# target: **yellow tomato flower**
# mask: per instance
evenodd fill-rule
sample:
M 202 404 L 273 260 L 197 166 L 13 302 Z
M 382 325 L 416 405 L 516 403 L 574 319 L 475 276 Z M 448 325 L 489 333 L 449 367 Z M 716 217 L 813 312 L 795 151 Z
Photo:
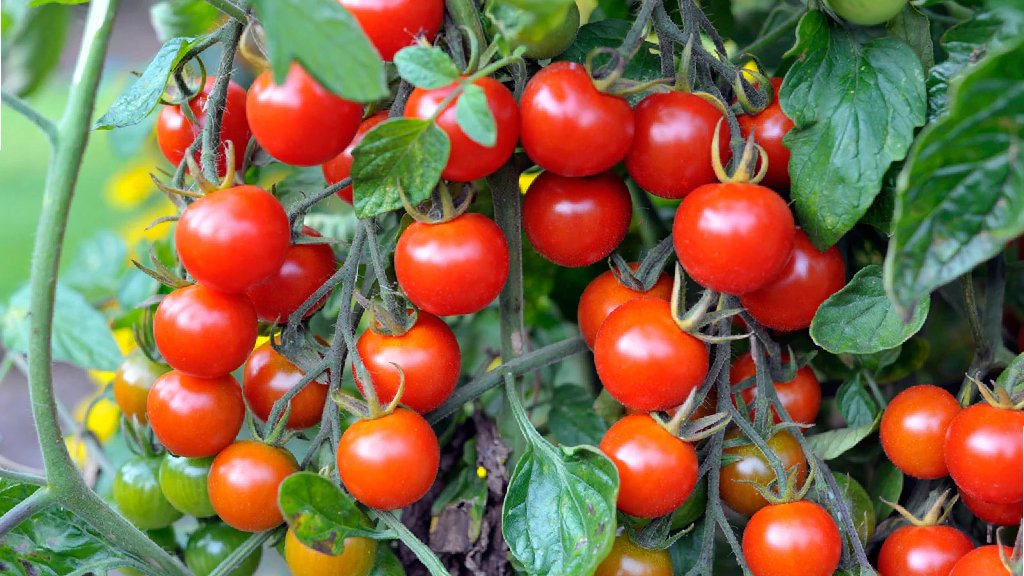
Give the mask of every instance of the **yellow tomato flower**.
M 136 207 L 144 201 L 156 190 L 150 176 L 153 161 L 145 161 L 133 166 L 128 167 L 114 174 L 108 185 L 106 197 L 109 203 L 114 207 L 120 210 L 126 210 Z
M 86 429 L 95 435 L 101 443 L 105 443 L 111 439 L 117 431 L 120 418 L 120 411 L 115 402 L 106 398 L 102 398 L 96 401 L 85 422 Z M 74 415 L 77 421 L 82 422 L 94 398 L 85 398 L 76 407 Z

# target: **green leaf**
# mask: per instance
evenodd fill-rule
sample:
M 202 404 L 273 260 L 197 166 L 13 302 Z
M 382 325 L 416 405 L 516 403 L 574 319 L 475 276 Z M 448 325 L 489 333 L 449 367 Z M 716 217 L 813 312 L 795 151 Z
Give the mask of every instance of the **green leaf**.
M 1000 387 L 1006 389 L 1012 397 L 1024 389 L 1024 354 L 1017 355 L 997 378 L 995 384 Z
M 488 105 L 487 99 L 483 89 L 475 84 L 466 84 L 462 94 L 458 96 L 456 104 L 456 118 L 460 127 L 469 138 L 482 146 L 493 147 L 496 142 L 497 132 L 494 116 Z
M 68 286 L 76 290 L 89 299 L 99 299 L 109 295 L 118 289 L 120 277 L 127 261 L 127 247 L 122 239 L 108 229 L 97 233 L 80 245 L 70 265 L 61 273 L 61 280 Z
M 870 496 L 863 486 L 849 475 L 833 471 L 832 474 L 843 498 L 850 509 L 858 537 L 865 546 L 876 528 L 876 519 L 875 510 Z M 828 493 L 825 497 L 831 499 L 832 495 Z
M 92 307 L 80 293 L 59 283 L 57 289 L 53 323 L 52 352 L 54 361 L 67 362 L 83 368 L 112 371 L 117 369 L 123 358 L 104 316 Z M 25 285 L 11 296 L 0 323 L 1 340 L 4 346 L 12 351 L 27 353 L 29 336 L 29 286 Z
M 926 71 L 935 64 L 934 51 L 931 34 L 931 25 L 929 19 L 914 6 L 908 4 L 904 9 L 886 24 L 887 31 L 889 36 L 902 40 L 912 48 Z
M 159 39 L 163 41 L 176 37 L 189 36 L 198 36 L 210 31 L 223 15 L 219 10 L 204 0 L 163 0 L 152 5 L 150 9 L 150 18 Z
M 811 323 L 810 334 L 815 343 L 832 353 L 870 354 L 898 346 L 918 332 L 926 320 L 931 301 L 926 295 L 917 302 L 913 315 L 908 322 L 904 321 L 895 305 L 887 296 L 882 281 L 882 268 L 877 265 L 869 265 L 859 271 L 849 283 L 820 306 Z
M 22 8 L 18 17 L 13 20 L 13 30 L 4 31 L 2 55 L 3 85 L 4 90 L 22 97 L 28 96 L 37 90 L 57 67 L 66 39 L 72 12 L 66 8 L 54 5 L 35 8 Z
M 884 499 L 891 502 L 898 502 L 901 494 L 904 482 L 904 476 L 902 472 L 889 462 L 883 459 L 876 469 L 871 484 L 871 493 L 876 513 L 876 518 L 879 523 L 889 516 L 894 510 L 880 499 Z
M 949 112 L 922 132 L 900 176 L 894 221 L 894 232 L 885 261 L 885 284 L 895 303 L 904 309 L 910 309 L 914 302 L 1001 252 L 1007 243 L 1024 233 L 1024 166 L 1020 151 L 1024 131 L 1024 38 L 1020 38 L 1015 44 L 988 56 L 952 84 Z
M 879 413 L 879 408 L 861 382 L 860 376 L 856 375 L 840 386 L 836 394 L 836 403 L 840 413 L 849 426 L 861 426 L 873 422 Z
M 403 193 L 410 204 L 415 205 L 429 198 L 447 162 L 450 151 L 450 144 L 447 134 L 432 121 L 406 118 L 399 118 L 386 121 L 373 128 L 353 151 L 354 161 L 352 172 L 355 207 L 358 218 L 366 218 L 401 208 Z
M 281 484 L 279 491 L 279 506 L 289 526 L 301 542 L 324 554 L 338 555 L 343 551 L 345 538 L 352 536 L 374 536 L 374 526 L 359 509 L 353 500 L 331 481 L 313 472 L 298 472 L 287 477 Z
M 195 41 L 190 36 L 168 40 L 153 58 L 141 76 L 135 80 L 129 88 L 116 99 L 108 111 L 94 124 L 93 129 L 109 129 L 133 125 L 142 121 L 157 105 L 172 71 Z
M 405 47 L 395 54 L 394 61 L 400 76 L 414 86 L 426 89 L 435 89 L 447 86 L 459 79 L 459 71 L 450 57 L 438 47 L 417 46 Z
M 881 190 L 883 178 L 891 163 L 905 157 L 917 126 L 924 124 L 926 108 L 923 71 L 920 62 L 908 45 L 894 38 L 879 38 L 860 44 L 851 31 L 830 26 L 828 18 L 818 11 L 810 11 L 799 21 L 797 45 L 789 53 L 798 59 L 787 74 L 780 92 L 781 107 L 796 125 L 783 140 L 792 153 L 789 168 L 792 181 L 791 191 L 799 221 L 814 244 L 823 250 L 831 246 L 863 217 Z
M 89 2 L 89 0 L 33 0 L 28 4 L 31 6 L 41 6 L 49 4 L 72 5 L 84 4 Z
M 850 450 L 874 431 L 880 419 L 876 419 L 862 426 L 830 430 L 822 433 L 807 437 L 807 442 L 814 453 L 824 460 L 831 460 L 840 456 Z
M 255 0 L 253 4 L 259 12 L 264 29 L 269 57 L 275 79 L 282 83 L 292 62 L 297 61 L 321 84 L 329 91 L 351 101 L 370 102 L 387 97 L 388 91 L 383 62 L 353 16 L 337 2 L 318 0 Z
M 567 50 L 555 59 L 561 61 L 569 61 L 585 64 L 589 53 L 596 48 L 618 48 L 626 37 L 631 27 L 631 21 L 607 19 L 581 26 L 574 42 Z M 645 41 L 624 69 L 623 77 L 643 83 L 661 78 L 660 59 L 657 53 L 657 45 Z M 645 91 L 628 97 L 631 104 L 637 103 L 650 92 Z M 603 64 L 607 60 L 599 58 L 597 64 Z
M 569 446 L 584 445 L 597 445 L 609 427 L 602 417 L 596 413 L 593 407 L 595 400 L 587 390 L 580 386 L 572 385 L 563 385 L 555 388 L 552 397 L 548 423 L 551 433 L 560 444 Z
M 928 340 L 919 337 L 908 340 L 900 349 L 899 357 L 892 363 L 882 369 L 876 377 L 877 382 L 882 383 L 894 382 L 905 378 L 922 369 L 930 354 L 930 345 Z

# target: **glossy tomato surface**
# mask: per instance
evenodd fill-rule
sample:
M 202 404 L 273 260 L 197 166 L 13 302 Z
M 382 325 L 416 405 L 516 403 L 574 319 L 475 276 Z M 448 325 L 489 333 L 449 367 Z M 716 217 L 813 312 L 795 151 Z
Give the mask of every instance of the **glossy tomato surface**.
M 259 319 L 266 322 L 283 323 L 293 313 L 337 271 L 337 262 L 333 251 L 329 244 L 293 244 L 288 248 L 284 259 L 278 270 L 246 291 L 255 308 Z M 305 313 L 304 317 L 308 317 L 317 311 L 327 300 L 326 294 Z M 322 237 L 317 231 L 309 227 L 303 227 L 303 235 L 308 239 Z
M 672 280 L 665 274 L 661 274 L 651 289 L 645 292 L 634 291 L 619 281 L 613 272 L 610 270 L 603 273 L 589 283 L 582 293 L 578 306 L 577 317 L 581 333 L 588 346 L 592 349 L 598 330 L 608 316 L 613 311 L 626 302 L 641 297 L 655 298 L 669 302 L 672 292 Z M 630 267 L 636 270 L 637 264 L 632 262 Z
M 619 472 L 620 486 L 617 504 L 619 510 L 631 515 L 643 518 L 651 518 L 668 514 L 683 504 L 693 491 L 697 480 L 698 465 L 696 452 L 692 445 L 674 436 L 648 415 L 636 414 L 624 417 L 611 427 L 601 440 L 599 447 L 615 464 Z
M 266 423 L 272 411 L 274 403 L 285 395 L 303 378 L 304 374 L 298 367 L 273 348 L 272 344 L 268 341 L 255 349 L 244 366 L 242 384 L 246 401 L 255 416 Z M 291 411 L 286 425 L 288 429 L 299 430 L 308 428 L 320 422 L 328 394 L 327 373 L 309 383 L 289 401 Z
M 700 186 L 718 182 L 712 163 L 712 154 L 717 154 L 724 164 L 728 163 L 730 134 L 728 125 L 723 122 L 718 150 L 711 149 L 716 124 L 724 118 L 721 111 L 704 99 L 693 94 L 681 92 L 652 93 L 643 99 L 634 110 L 636 125 L 635 136 L 626 160 L 626 167 L 631 177 L 645 190 L 657 196 L 672 199 L 681 198 Z
M 798 370 L 792 380 L 782 383 L 774 383 L 776 393 L 781 403 L 794 422 L 805 424 L 814 424 L 821 406 L 821 386 L 810 367 L 804 366 Z M 747 379 L 756 377 L 756 367 L 752 357 L 748 352 L 735 361 L 730 369 L 730 383 L 735 386 Z M 740 392 L 744 402 L 753 411 L 753 404 L 757 395 L 756 385 L 751 385 Z M 781 419 L 773 406 L 774 419 L 777 424 Z M 789 361 L 788 355 L 783 355 L 783 364 Z
M 214 509 L 224 522 L 239 530 L 253 532 L 268 530 L 282 524 L 283 517 L 278 505 L 278 489 L 283 479 L 299 470 L 298 464 L 290 452 L 284 449 L 249 440 L 234 442 L 218 454 L 212 464 L 209 476 L 209 496 Z
M 768 170 L 760 184 L 776 190 L 784 190 L 790 188 L 789 164 L 790 152 L 783 142 L 783 138 L 795 124 L 782 111 L 779 96 L 779 90 L 783 82 L 783 78 L 772 78 L 771 83 L 774 91 L 771 103 L 761 113 L 754 115 L 741 115 L 737 117 L 743 138 L 746 139 L 752 132 L 755 136 L 755 141 L 766 151 L 768 159 Z M 763 161 L 759 160 L 758 169 Z
M 632 215 L 632 204 L 629 191 L 624 181 L 614 173 L 608 172 L 591 177 L 569 178 L 546 171 L 533 181 L 525 197 L 522 207 L 523 228 L 532 246 L 545 258 L 561 266 L 572 267 L 586 266 L 604 259 L 623 241 L 628 231 Z
M 140 349 L 135 349 L 127 355 L 115 373 L 112 383 L 112 388 L 115 400 L 123 415 L 129 419 L 134 419 L 142 423 L 147 423 L 146 408 L 149 392 L 157 378 L 169 370 L 166 366 L 152 362 Z
M 997 408 L 984 404 L 976 404 L 961 411 L 950 423 L 944 444 L 946 464 L 950 474 L 958 487 L 976 498 L 994 504 L 1009 504 L 1024 500 L 1022 465 L 1022 429 L 1024 425 L 1024 412 Z
M 376 114 L 362 121 L 352 141 L 341 153 L 322 165 L 322 171 L 328 185 L 334 185 L 349 177 L 354 160 L 352 152 L 366 134 L 376 126 L 388 119 L 388 112 L 384 111 Z M 350 185 L 338 191 L 337 196 L 349 204 L 353 204 L 353 187 Z
M 215 521 L 200 527 L 191 535 L 186 546 L 184 555 L 186 564 L 197 576 L 208 576 L 233 552 L 249 538 L 250 534 L 236 530 L 221 522 Z M 250 576 L 255 573 L 260 563 L 262 552 L 262 547 L 258 547 L 231 572 L 229 576 Z
M 284 557 L 292 576 L 366 576 L 373 568 L 378 545 L 376 541 L 360 537 L 347 537 L 344 542 L 344 551 L 338 555 L 330 555 L 319 552 L 305 545 L 298 539 L 290 528 L 285 536 Z
M 918 385 L 906 389 L 894 397 L 887 406 L 883 414 L 880 427 L 880 438 L 883 449 L 892 463 L 903 472 L 914 477 L 924 479 L 935 479 L 945 477 L 948 473 L 945 462 L 943 447 L 947 431 L 952 420 L 962 409 L 958 401 L 947 390 L 931 385 Z
M 122 514 L 136 526 L 141 529 L 148 530 L 162 528 L 171 524 L 182 515 L 165 497 L 160 488 L 158 477 L 161 459 L 148 457 L 136 457 L 122 464 L 115 476 L 112 491 L 113 501 Z
M 980 519 L 991 524 L 1003 526 L 1015 526 L 1020 524 L 1024 513 L 1024 502 L 1014 502 L 1006 504 L 995 504 L 978 499 L 966 492 L 960 491 L 960 499 L 971 512 Z
M 888 21 L 900 13 L 909 0 L 826 0 L 827 4 L 842 18 L 851 23 L 867 26 L 878 25 Z
M 878 559 L 878 568 L 880 576 L 947 576 L 957 561 L 974 548 L 970 540 L 960 531 L 948 526 L 905 526 L 895 531 L 883 542 Z
M 1012 548 L 1005 546 L 989 545 L 977 548 L 963 556 L 953 567 L 948 576 L 1009 576 L 1010 572 L 1000 556 L 1000 548 L 1004 556 L 1009 559 L 1013 552 Z
M 450 221 L 438 224 L 412 223 L 400 236 L 395 251 L 395 270 L 398 282 L 411 302 L 419 308 L 437 316 L 472 314 L 484 308 L 496 298 L 504 285 L 508 274 L 508 248 L 504 234 L 494 221 L 480 214 L 466 213 Z
M 544 68 L 528 82 L 520 102 L 522 144 L 531 160 L 545 169 L 563 176 L 575 177 L 595 175 L 608 170 L 624 159 L 632 144 L 635 128 L 633 111 L 625 99 L 598 91 L 582 65 L 569 62 L 556 62 Z
M 213 458 L 193 458 L 181 457 L 166 453 L 161 462 L 159 472 L 159 481 L 161 489 L 164 495 L 173 507 L 185 514 L 199 518 L 209 517 L 215 515 L 208 493 L 208 477 Z
M 384 61 L 391 61 L 399 50 L 415 43 L 418 37 L 423 37 L 428 43 L 433 41 L 443 22 L 444 0 L 340 0 L 341 4 L 354 16 Z
M 722 499 L 730 508 L 743 515 L 750 516 L 769 504 L 758 491 L 756 486 L 767 487 L 769 483 L 776 479 L 776 475 L 764 454 L 751 443 L 725 449 L 723 453 L 738 456 L 739 460 L 722 468 L 720 480 L 720 492 Z M 781 430 L 768 438 L 767 445 L 778 457 L 787 473 L 795 470 L 798 478 L 797 486 L 802 486 L 807 474 L 807 462 L 802 450 L 795 437 L 789 431 Z M 737 429 L 727 434 L 726 439 L 738 438 L 743 436 Z
M 149 395 L 147 410 L 150 424 L 156 436 L 169 451 L 180 456 L 199 458 L 213 456 L 232 442 L 240 430 L 244 418 L 245 408 L 241 389 L 234 377 L 228 374 L 212 379 L 196 378 L 177 371 L 171 371 L 158 378 Z
M 795 502 L 767 506 L 755 513 L 748 523 L 743 533 L 742 548 L 746 560 L 754 576 L 832 576 L 839 564 L 842 551 L 842 540 L 835 522 L 825 509 L 813 502 L 803 500 Z
M 197 123 L 191 123 L 182 112 L 180 106 L 164 106 L 158 117 L 156 131 L 157 141 L 163 155 L 172 165 L 179 166 L 188 149 L 199 136 L 206 123 L 207 105 L 209 95 L 216 81 L 216 77 L 209 77 L 201 90 L 189 101 L 188 105 Z M 244 155 L 251 135 L 246 117 L 246 90 L 233 81 L 229 81 L 221 124 L 221 139 L 217 152 L 218 172 L 224 175 L 226 163 L 225 148 L 229 141 L 233 144 L 235 169 L 240 169 L 244 161 Z M 200 162 L 201 148 L 195 153 L 195 161 Z
M 593 576 L 673 576 L 673 565 L 671 556 L 667 550 L 652 550 L 644 548 L 634 543 L 627 534 L 623 533 L 615 538 L 611 551 L 598 567 Z

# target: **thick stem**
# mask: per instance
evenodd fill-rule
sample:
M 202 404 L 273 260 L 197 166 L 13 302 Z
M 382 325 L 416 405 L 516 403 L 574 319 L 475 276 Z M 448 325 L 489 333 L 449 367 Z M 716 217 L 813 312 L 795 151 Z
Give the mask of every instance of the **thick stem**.
M 222 48 L 223 52 L 214 85 L 210 93 L 207 103 L 206 123 L 201 134 L 202 142 L 201 161 L 204 174 L 211 181 L 218 181 L 217 158 L 220 149 L 222 120 L 226 105 L 227 91 L 234 63 L 234 59 L 238 44 L 242 33 L 244 20 L 234 20 L 226 24 L 222 32 L 223 36 Z
M 6 512 L 0 519 L 0 538 L 16 527 L 23 521 L 36 513 L 45 509 L 55 503 L 55 499 L 53 494 L 48 487 L 41 487 L 33 493 Z
M 440 560 L 428 546 L 417 538 L 392 512 L 371 510 L 370 515 L 384 522 L 397 535 L 398 539 L 410 549 L 427 569 L 432 576 L 450 576 L 449 572 Z
M 20 114 L 40 129 L 47 137 L 50 144 L 51 148 L 56 148 L 58 139 L 57 128 L 53 122 L 47 118 L 25 101 L 6 91 L 2 91 L 2 102 L 12 109 Z
M 488 179 L 491 186 L 494 208 L 495 220 L 504 233 L 509 250 L 509 269 L 508 278 L 499 298 L 502 361 L 507 362 L 518 356 L 522 355 L 525 349 L 525 328 L 523 318 L 522 238 L 521 195 L 519 188 L 519 172 L 511 161 L 504 165 L 498 172 Z
M 206 0 L 206 2 L 241 23 L 246 23 L 248 19 L 247 12 L 230 0 Z

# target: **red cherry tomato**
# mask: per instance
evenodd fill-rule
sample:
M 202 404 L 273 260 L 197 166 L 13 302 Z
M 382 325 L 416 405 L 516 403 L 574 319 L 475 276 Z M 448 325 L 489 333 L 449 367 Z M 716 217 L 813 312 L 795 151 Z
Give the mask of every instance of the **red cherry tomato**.
M 945 461 L 950 474 L 958 487 L 978 499 L 994 504 L 1009 504 L 1024 500 L 1024 475 L 1022 471 L 1022 429 L 1024 425 L 1024 412 L 998 408 L 985 404 L 976 404 L 961 411 L 950 423 L 944 444 Z
M 948 474 L 944 457 L 943 446 L 950 423 L 962 408 L 953 395 L 941 388 L 929 385 L 921 385 L 908 388 L 893 398 L 884 411 L 880 427 L 881 446 L 892 463 L 907 475 L 923 479 L 935 479 L 944 477 Z
M 812 502 L 803 500 L 795 502 L 767 506 L 755 513 L 748 523 L 743 533 L 742 550 L 753 576 L 832 576 L 839 564 L 842 548 L 841 537 L 835 522 L 825 509 Z
M 723 452 L 741 459 L 721 469 L 720 493 L 724 502 L 735 511 L 748 517 L 769 504 L 755 486 L 765 487 L 777 477 L 764 454 L 753 443 L 727 448 Z M 808 473 L 806 458 L 796 438 L 788 431 L 782 430 L 773 434 L 767 441 L 768 446 L 778 457 L 787 473 L 795 468 L 797 472 L 798 486 L 802 484 Z M 726 439 L 743 437 L 737 429 L 727 434 Z
M 207 102 L 217 78 L 213 77 L 208 77 L 204 87 L 187 103 L 198 123 L 192 124 L 181 111 L 180 106 L 165 106 L 159 114 L 156 130 L 157 141 L 162 153 L 171 164 L 178 166 L 183 159 L 187 150 L 199 136 L 205 123 Z M 217 154 L 219 173 L 224 174 L 226 161 L 224 153 L 227 141 L 233 143 L 235 168 L 240 169 L 244 161 L 244 153 L 250 140 L 250 132 L 246 117 L 246 90 L 233 81 L 229 81 L 221 126 L 221 139 Z M 200 159 L 201 148 L 195 155 L 196 162 Z
M 766 285 L 755 291 L 744 294 L 740 297 L 740 302 L 759 323 L 776 330 L 790 331 L 808 328 L 821 303 L 844 287 L 846 279 L 845 265 L 837 247 L 833 247 L 824 252 L 818 252 L 802 230 L 797 228 L 791 256 L 778 275 Z
M 667 550 L 652 550 L 644 548 L 634 543 L 627 534 L 623 533 L 615 538 L 611 551 L 597 568 L 593 576 L 673 576 L 673 565 L 671 556 Z
M 524 231 L 537 252 L 554 263 L 568 267 L 586 266 L 604 259 L 622 242 L 628 231 L 632 214 L 631 196 L 628 189 L 620 177 L 610 172 L 591 177 L 575 178 L 565 177 L 546 171 L 532 183 L 523 201 L 522 214 Z
M 966 492 L 960 491 L 960 499 L 964 504 L 975 516 L 984 521 L 998 526 L 1016 526 L 1021 524 L 1022 516 L 1024 516 L 1024 502 L 1015 502 L 1008 504 L 993 504 L 976 498 Z
M 157 309 L 153 323 L 154 337 L 157 347 L 167 363 L 178 371 L 197 377 L 213 378 L 227 374 L 241 366 L 253 348 L 257 335 L 257 318 L 252 304 L 244 295 L 224 294 L 197 284 L 178 289 L 164 297 Z
M 433 41 L 443 23 L 444 4 L 443 0 L 340 0 L 341 4 L 356 18 L 365 33 L 377 50 L 383 60 L 392 61 L 398 50 L 415 43 L 418 37 L 424 37 L 428 43 Z
M 696 281 L 707 288 L 724 293 L 741 295 L 760 289 L 775 279 L 783 270 L 792 252 L 795 234 L 793 218 L 785 201 L 770 189 L 758 185 L 734 183 L 705 185 L 695 190 L 684 198 L 676 213 L 673 230 L 676 252 L 686 272 Z
M 351 143 L 337 156 L 322 165 L 322 171 L 328 185 L 334 185 L 349 177 L 354 160 L 352 152 L 361 141 L 367 132 L 377 125 L 385 121 L 389 118 L 388 112 L 379 112 L 361 123 Z M 353 204 L 353 187 L 350 185 L 339 191 L 336 195 L 349 204 Z
M 798 370 L 793 380 L 783 383 L 774 383 L 775 389 L 781 403 L 794 422 L 813 425 L 817 417 L 821 403 L 821 386 L 810 367 L 804 366 Z M 752 357 L 748 352 L 736 360 L 730 369 L 730 382 L 734 386 L 747 379 L 755 376 L 756 368 Z M 752 407 L 757 394 L 756 387 L 748 387 L 741 390 L 741 396 L 748 407 Z M 777 424 L 781 419 L 773 407 L 774 420 Z M 788 362 L 788 355 L 783 355 L 783 363 Z
M 708 350 L 701 341 L 681 330 L 672 318 L 669 302 L 647 297 L 630 301 L 620 306 L 611 313 L 600 327 L 595 340 L 594 353 L 597 372 L 603 385 L 614 398 L 627 407 L 642 411 L 665 410 L 681 405 L 693 390 L 702 384 L 709 368 Z
M 508 273 L 508 248 L 503 232 L 492 220 L 480 214 L 466 213 L 450 221 L 438 224 L 413 223 L 401 234 L 395 249 L 395 270 L 398 282 L 414 305 L 432 314 L 440 316 L 470 314 L 481 310 L 493 301 L 504 286 Z
M 276 272 L 280 267 L 287 253 L 290 242 L 290 228 L 287 214 L 278 200 L 268 192 L 256 186 L 243 185 L 214 192 L 194 202 L 184 210 L 175 230 L 175 243 L 181 263 L 197 282 L 222 292 L 239 293 Z
M 618 280 L 610 269 L 600 275 L 588 284 L 580 298 L 577 317 L 581 333 L 588 346 L 592 349 L 598 330 L 608 315 L 624 303 L 640 297 L 646 297 L 669 301 L 672 293 L 672 280 L 665 274 L 661 274 L 651 289 L 646 292 L 637 292 L 627 287 Z M 631 267 L 635 271 L 638 265 L 632 262 Z
M 271 71 L 265 71 L 256 78 L 249 90 L 247 101 L 247 117 L 253 134 L 261 147 L 274 158 L 284 163 L 300 166 L 311 166 L 323 164 L 341 153 L 353 139 L 361 121 L 363 112 L 362 106 L 336 96 L 323 87 L 298 64 L 290 66 L 284 85 L 276 85 Z
M 242 383 L 245 397 L 249 407 L 255 415 L 266 422 L 272 411 L 274 403 L 295 386 L 302 378 L 304 374 L 299 368 L 278 352 L 274 350 L 270 342 L 266 342 L 253 351 L 244 367 Z M 328 385 L 314 380 L 308 384 L 290 400 L 291 410 L 286 428 L 296 430 L 308 428 L 320 422 L 328 393 Z
M 783 142 L 783 138 L 795 125 L 782 111 L 779 99 L 779 90 L 784 79 L 778 78 L 771 78 L 774 94 L 770 105 L 759 114 L 738 116 L 742 136 L 746 139 L 752 131 L 755 135 L 755 141 L 766 151 L 769 163 L 767 172 L 761 184 L 773 189 L 781 190 L 790 188 L 790 178 L 788 168 L 790 157 L 790 152 Z M 759 159 L 758 170 L 762 166 Z
M 1012 556 L 1013 550 L 1007 546 L 990 545 L 977 548 L 963 556 L 953 567 L 947 576 L 1009 576 L 1010 572 L 1000 556 L 1000 548 L 1007 559 Z
M 545 169 L 560 175 L 571 177 L 591 176 L 607 171 L 626 157 L 634 136 L 634 113 L 625 99 L 598 91 L 582 65 L 569 62 L 556 62 L 542 69 L 528 82 L 520 102 L 522 126 L 521 133 L 522 143 L 531 160 Z
M 437 438 L 433 430 L 424 418 L 415 412 L 399 407 L 389 415 L 370 420 L 360 420 L 348 428 L 342 436 L 337 449 L 337 463 L 342 482 L 356 500 L 372 508 L 386 510 L 403 508 L 422 498 L 434 483 L 438 470 L 440 454 Z
M 878 568 L 880 576 L 947 576 L 957 561 L 974 548 L 970 540 L 960 531 L 948 526 L 905 526 L 893 532 L 883 543 L 878 558 Z
M 232 444 L 220 452 L 214 460 L 210 470 L 208 484 L 210 500 L 218 516 L 227 524 L 238 530 L 253 532 L 268 530 L 282 524 L 283 517 L 278 505 L 278 493 L 281 482 L 287 477 L 300 469 L 292 454 L 284 449 L 249 440 L 242 440 Z
M 210 379 L 193 377 L 177 371 L 171 371 L 160 377 L 154 384 L 147 401 L 147 412 L 150 424 L 157 438 L 173 454 L 193 458 L 212 457 L 233 442 L 240 429 L 246 412 L 241 389 L 234 377 L 229 374 Z
M 451 394 L 457 384 L 461 362 L 461 354 L 459 345 L 452 330 L 440 318 L 425 312 L 419 312 L 416 322 L 410 330 L 403 335 L 391 336 L 368 330 L 361 335 L 357 343 L 358 353 L 370 375 L 380 402 L 387 403 L 393 399 L 404 375 L 405 387 L 400 402 L 419 413 L 426 413 L 440 406 Z M 362 384 L 357 377 L 356 383 L 362 391 Z
M 333 250 L 328 244 L 294 244 L 288 248 L 283 262 L 278 270 L 246 291 L 254 306 L 260 320 L 272 323 L 283 323 L 293 313 L 337 271 L 337 264 Z M 305 318 L 316 312 L 327 300 L 326 294 L 305 314 Z M 317 238 L 322 237 L 317 231 L 309 227 L 303 227 L 303 236 Z
M 519 112 L 513 95 L 504 85 L 489 76 L 474 81 L 475 85 L 483 89 L 496 126 L 496 143 L 492 146 L 484 146 L 470 139 L 463 131 L 456 118 L 456 106 L 458 97 L 447 105 L 437 118 L 437 125 L 448 134 L 451 147 L 447 164 L 442 173 L 442 178 L 453 181 L 466 182 L 483 178 L 497 171 L 512 155 L 519 140 Z M 445 87 L 431 90 L 417 88 L 413 90 L 403 112 L 406 118 L 428 119 L 434 114 L 444 99 L 458 87 L 458 82 Z
M 674 436 L 648 415 L 637 414 L 627 416 L 620 420 L 609 429 L 601 440 L 599 447 L 615 464 L 619 472 L 620 486 L 617 504 L 618 509 L 628 514 L 643 518 L 651 518 L 668 514 L 680 506 L 691 494 L 697 482 L 698 466 L 696 452 L 692 445 Z
M 713 135 L 717 124 L 723 117 L 722 113 L 712 104 L 700 97 L 689 93 L 670 92 L 650 94 L 635 107 L 636 133 L 625 164 L 630 175 L 644 190 L 661 197 L 673 199 L 681 198 L 700 186 L 718 182 L 712 163 L 712 154 L 717 153 L 724 164 L 728 161 L 730 134 L 728 126 L 723 123 L 718 151 L 712 152 Z

